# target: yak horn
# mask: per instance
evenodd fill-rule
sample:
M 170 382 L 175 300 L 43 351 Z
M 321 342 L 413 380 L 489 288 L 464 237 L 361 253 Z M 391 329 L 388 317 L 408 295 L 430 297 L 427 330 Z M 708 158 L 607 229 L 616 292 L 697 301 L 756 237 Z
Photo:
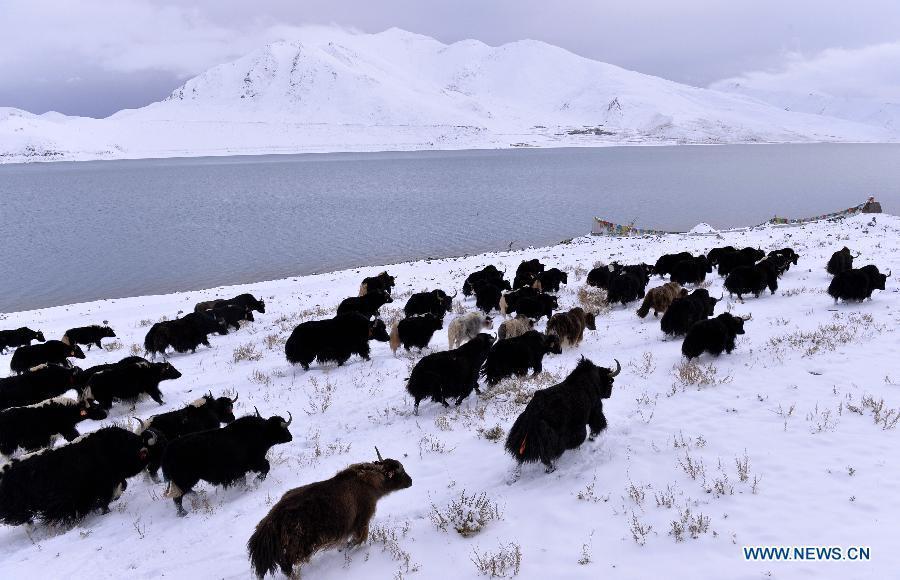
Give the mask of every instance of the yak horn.
M 886 275 L 889 279 L 891 277 L 892 273 L 892 272 L 890 269 Z
M 239 396 L 239 393 L 236 392 L 236 394 L 234 398 L 232 399 L 231 400 L 232 403 L 234 403 L 238 400 Z
M 614 359 L 615 362 L 617 367 L 615 371 L 610 374 L 610 378 L 613 378 L 617 376 L 621 371 L 621 366 L 618 360 Z
M 140 419 L 136 417 L 132 416 L 132 418 L 136 420 L 139 424 L 142 431 L 147 428 L 144 426 L 144 422 Z
M 458 290 L 456 290 L 454 294 L 451 297 L 451 299 L 456 297 L 458 294 Z
M 284 422 L 282 422 L 282 426 L 285 428 L 287 428 L 292 422 L 292 416 L 289 410 L 288 412 L 289 417 L 288 421 Z
M 750 321 L 752 318 L 752 313 L 749 314 L 745 316 L 740 316 L 740 318 L 744 321 Z
M 151 434 L 148 440 L 147 441 L 147 445 L 150 446 L 154 446 L 157 442 L 157 435 L 155 431 L 154 430 L 150 430 Z
M 375 448 L 376 454 L 378 458 L 379 463 L 380 462 L 383 462 L 383 459 L 376 445 Z
M 254 406 L 254 410 L 257 417 L 261 417 L 261 416 L 256 406 Z
M 853 256 L 851 252 L 851 256 L 855 259 L 860 257 L 861 256 L 861 252 L 860 252 Z

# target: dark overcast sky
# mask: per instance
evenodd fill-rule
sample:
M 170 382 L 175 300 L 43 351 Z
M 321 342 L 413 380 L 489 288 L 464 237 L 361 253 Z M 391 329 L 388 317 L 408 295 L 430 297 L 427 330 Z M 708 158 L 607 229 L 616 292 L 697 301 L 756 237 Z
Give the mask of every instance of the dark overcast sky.
M 499 0 L 201 0 L 0 0 L 0 106 L 13 106 L 39 113 L 51 110 L 102 117 L 122 108 L 140 106 L 162 98 L 186 79 L 213 65 L 238 57 L 267 42 L 295 35 L 304 24 L 335 24 L 373 33 L 395 26 L 450 42 L 473 37 L 493 45 L 524 38 L 543 40 L 588 57 L 689 84 L 705 86 L 717 80 L 753 71 L 803 68 L 802 79 L 819 78 L 837 53 L 844 69 L 878 69 L 886 59 L 893 59 L 900 42 L 900 0 L 622 0 Z M 864 66 L 857 66 L 856 58 L 870 59 Z M 889 47 L 873 51 L 874 44 Z

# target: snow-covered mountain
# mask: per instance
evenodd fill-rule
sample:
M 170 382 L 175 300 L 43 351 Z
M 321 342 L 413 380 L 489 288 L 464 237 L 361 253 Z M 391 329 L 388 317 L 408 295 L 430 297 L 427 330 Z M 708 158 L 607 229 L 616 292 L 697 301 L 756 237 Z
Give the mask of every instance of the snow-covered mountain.
M 789 111 L 743 95 L 692 87 L 584 58 L 547 43 L 526 40 L 495 47 L 471 39 L 449 45 L 395 28 L 376 34 L 353 33 L 337 29 L 310 28 L 297 39 L 270 44 L 231 63 L 219 65 L 186 82 L 163 101 L 139 109 L 121 111 L 103 120 L 49 114 L 35 115 L 13 109 L 0 109 L 0 160 L 126 158 L 290 152 L 477 148 L 645 143 L 717 143 L 897 140 L 898 131 L 851 121 Z

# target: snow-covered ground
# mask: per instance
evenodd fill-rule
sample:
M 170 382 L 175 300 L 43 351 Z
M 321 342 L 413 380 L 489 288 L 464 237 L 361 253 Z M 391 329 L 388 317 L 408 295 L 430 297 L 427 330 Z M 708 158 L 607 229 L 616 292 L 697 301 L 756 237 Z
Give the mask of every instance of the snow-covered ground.
M 535 257 L 570 271 L 570 282 L 559 294 L 564 308 L 578 304 L 586 272 L 597 261 L 652 261 L 662 253 L 685 249 L 699 252 L 723 244 L 795 248 L 803 257 L 782 279 L 777 293 L 739 303 L 726 297 L 716 310 L 753 315 L 733 354 L 685 366 L 678 340 L 665 340 L 652 316 L 643 321 L 634 314 L 637 304 L 604 311 L 579 348 L 546 357 L 542 376 L 507 381 L 448 410 L 425 401 L 416 417 L 403 382 L 419 354 L 392 354 L 385 343 L 375 343 L 369 363 L 355 357 L 344 367 L 293 368 L 284 361 L 283 341 L 299 321 L 330 316 L 341 299 L 356 294 L 361 278 L 385 269 L 375 267 L 181 294 L 100 301 L 4 315 L 0 325 L 6 328 L 27 324 L 56 339 L 69 327 L 108 320 L 120 337 L 103 351 L 91 350 L 83 366 L 120 359 L 141 344 L 149 323 L 191 309 L 196 301 L 248 291 L 265 298 L 268 311 L 230 336 L 212 336 L 212 347 L 169 359 L 185 376 L 162 384 L 166 406 L 141 401 L 133 411 L 120 404 L 104 424 L 178 408 L 207 391 L 240 393 L 235 414 L 293 412 L 293 442 L 272 449 L 269 479 L 224 490 L 201 484 L 185 504 L 192 514 L 180 519 L 161 485 L 139 475 L 108 515 L 93 515 L 72 529 L 0 527 L 0 577 L 183 578 L 250 578 L 245 544 L 256 523 L 287 489 L 329 477 L 349 463 L 374 459 L 374 447 L 402 461 L 415 483 L 380 502 L 369 544 L 346 553 L 323 552 L 302 570 L 306 578 L 480 578 L 474 560 L 502 550 L 520 551 L 520 578 L 889 578 L 900 567 L 900 469 L 895 459 L 900 436 L 895 422 L 900 404 L 897 324 L 900 320 L 900 218 L 881 214 L 788 228 L 767 227 L 707 236 L 674 235 L 641 239 L 586 237 L 553 247 L 392 265 L 387 268 L 397 278 L 396 301 L 382 309 L 385 319 L 395 318 L 410 292 L 434 288 L 458 289 L 469 272 L 491 262 L 511 272 L 522 259 Z M 552 475 L 528 465 L 517 482 L 509 484 L 515 462 L 502 450 L 502 438 L 532 391 L 561 380 L 583 355 L 607 367 L 617 358 L 624 367 L 605 406 L 609 427 L 596 441 L 564 455 Z M 863 254 L 857 262 L 897 270 L 870 302 L 835 305 L 825 292 L 829 279 L 823 267 L 829 255 L 844 244 Z M 745 562 L 741 548 L 748 545 L 870 546 L 870 562 Z M 432 517 L 462 495 L 483 494 L 501 513 L 471 538 L 437 528 Z M 446 332 L 438 333 L 432 349 L 447 349 Z M 723 281 L 713 274 L 710 292 L 718 297 Z M 455 311 L 475 308 L 459 294 Z M 0 368 L 8 368 L 10 355 L 0 356 Z M 488 439 L 499 425 L 501 441 Z
M 898 140 L 897 126 L 871 123 L 865 114 L 848 120 L 813 113 L 822 111 L 795 112 L 741 94 L 689 86 L 588 59 L 543 42 L 524 40 L 494 47 L 472 39 L 447 45 L 434 39 L 395 28 L 376 34 L 353 33 L 333 28 L 307 28 L 298 38 L 269 44 L 233 62 L 219 65 L 185 82 L 165 100 L 134 110 L 123 110 L 106 119 L 70 117 L 53 112 L 36 115 L 18 109 L 0 108 L 0 162 L 102 159 L 313 152 L 617 145 L 626 144 L 837 142 L 882 142 Z

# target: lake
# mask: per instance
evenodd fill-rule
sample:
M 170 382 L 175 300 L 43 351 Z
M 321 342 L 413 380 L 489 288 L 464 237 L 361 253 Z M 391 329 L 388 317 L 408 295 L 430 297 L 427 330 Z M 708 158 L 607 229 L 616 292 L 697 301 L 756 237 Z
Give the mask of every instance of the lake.
M 718 228 L 753 225 L 774 215 L 800 217 L 847 208 L 876 193 L 887 212 L 900 208 L 900 144 L 812 144 L 802 145 L 673 146 L 285 155 L 0 165 L 0 313 L 99 299 L 162 293 L 249 282 L 427 257 L 440 257 L 551 243 L 590 232 L 592 216 L 653 228 L 684 231 L 702 220 Z

